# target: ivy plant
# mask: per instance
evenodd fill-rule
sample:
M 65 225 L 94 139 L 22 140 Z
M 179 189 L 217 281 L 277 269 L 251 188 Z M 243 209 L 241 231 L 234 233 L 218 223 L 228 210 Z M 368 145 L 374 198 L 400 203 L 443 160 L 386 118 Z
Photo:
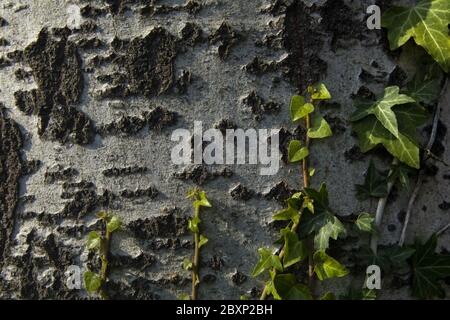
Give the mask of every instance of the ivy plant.
M 312 139 L 322 139 L 332 135 L 332 129 L 320 112 L 320 102 L 331 99 L 331 95 L 325 85 L 321 83 L 316 85 L 308 87 L 304 95 L 294 95 L 291 100 L 290 109 L 291 120 L 295 123 L 302 122 L 306 130 L 305 141 L 291 140 L 288 149 L 289 163 L 301 163 L 303 180 L 303 190 L 292 195 L 286 202 L 286 208 L 276 213 L 273 217 L 273 221 L 284 221 L 287 225 L 280 230 L 280 240 L 276 243 L 281 243 L 282 247 L 278 250 L 270 248 L 260 248 L 258 252 L 260 257 L 252 273 L 254 277 L 265 275 L 267 279 L 260 299 L 263 300 L 270 296 L 278 300 L 309 300 L 314 298 L 314 279 L 323 280 L 347 275 L 348 271 L 344 266 L 327 253 L 330 239 L 335 239 L 346 234 L 344 226 L 330 208 L 328 198 L 328 193 L 325 183 L 318 189 L 311 188 L 309 181 L 315 170 L 308 167 L 309 148 Z M 308 269 L 309 285 L 300 282 L 294 272 L 296 268 L 306 262 Z M 334 298 L 330 292 L 321 297 L 328 300 Z
M 92 294 L 100 294 L 102 298 L 106 299 L 108 298 L 104 288 L 106 282 L 108 277 L 108 273 L 109 269 L 108 265 L 109 263 L 108 259 L 112 234 L 120 229 L 121 225 L 121 221 L 118 217 L 105 212 L 100 212 L 96 215 L 103 223 L 103 231 L 93 231 L 88 234 L 87 242 L 86 245 L 89 250 L 98 253 L 101 261 L 101 268 L 99 274 L 90 270 L 84 273 L 84 283 L 87 291 Z
M 207 197 L 205 192 L 198 189 L 194 189 L 188 193 L 188 199 L 193 199 L 194 215 L 188 222 L 188 228 L 194 237 L 194 256 L 190 259 L 185 259 L 183 262 L 183 269 L 192 271 L 192 280 L 191 295 L 183 294 L 179 298 L 183 300 L 197 300 L 198 296 L 198 289 L 200 282 L 199 269 L 199 265 L 201 248 L 209 242 L 208 238 L 200 232 L 200 225 L 201 221 L 200 216 L 200 212 L 202 207 L 208 208 L 212 207 Z
M 388 29 L 388 37 L 391 50 L 394 50 L 405 44 L 409 39 L 413 38 L 416 44 L 424 48 L 439 64 L 445 72 L 450 72 L 450 38 L 448 30 L 448 24 L 450 20 L 450 2 L 447 0 L 420 0 L 417 4 L 410 7 L 399 7 L 395 6 L 387 10 L 382 17 L 382 26 Z

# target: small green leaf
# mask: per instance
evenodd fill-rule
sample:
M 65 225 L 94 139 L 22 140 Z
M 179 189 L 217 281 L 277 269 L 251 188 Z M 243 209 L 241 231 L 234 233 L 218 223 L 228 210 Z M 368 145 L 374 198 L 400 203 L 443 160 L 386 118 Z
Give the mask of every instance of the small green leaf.
M 345 267 L 336 260 L 328 255 L 323 251 L 317 251 L 314 255 L 313 259 L 315 263 L 314 271 L 317 275 L 318 279 L 322 281 L 326 279 L 338 277 L 342 277 L 346 276 L 349 272 Z
M 365 181 L 364 185 L 356 185 L 357 197 L 360 200 L 366 200 L 371 197 L 378 198 L 385 198 L 388 194 L 388 182 L 385 175 L 378 171 L 374 164 L 372 160 L 371 160 L 365 177 Z
M 316 139 L 318 139 L 325 138 L 333 135 L 331 128 L 328 123 L 320 114 L 316 113 L 313 118 L 312 122 L 312 126 L 308 131 L 307 133 L 309 138 Z
M 408 192 L 410 191 L 410 182 L 409 175 L 413 173 L 415 170 L 403 164 L 401 164 L 393 166 L 390 174 L 388 178 L 389 181 L 393 183 L 397 183 Z
M 117 216 L 113 216 L 109 221 L 107 224 L 107 232 L 112 233 L 117 230 L 121 227 L 121 220 Z
M 315 168 L 309 168 L 308 172 L 309 170 L 309 175 L 310 177 L 314 176 L 315 172 L 316 172 Z
M 97 250 L 100 248 L 101 242 L 101 238 L 99 234 L 96 231 L 92 231 L 88 234 L 87 245 L 88 250 Z
M 196 189 L 195 189 L 188 192 L 187 198 L 190 198 L 194 200 L 193 204 L 195 208 L 196 207 L 212 207 L 212 206 L 207 198 L 206 193 L 203 191 Z
M 200 235 L 199 248 L 200 248 L 208 243 L 209 239 L 203 235 Z
M 86 271 L 83 276 L 86 290 L 90 293 L 97 293 L 101 287 L 102 283 L 101 277 L 97 274 L 90 271 Z
M 314 246 L 316 250 L 325 251 L 329 246 L 329 242 L 330 238 L 337 240 L 339 236 L 346 234 L 346 230 L 344 226 L 338 218 L 335 216 L 328 220 L 328 222 L 323 226 L 322 226 L 314 238 Z
M 309 86 L 308 89 L 307 89 L 311 96 L 311 99 L 314 100 L 327 100 L 331 99 L 331 95 L 328 90 L 326 86 L 322 83 L 320 83 L 313 86 Z
M 304 97 L 302 96 L 294 95 L 291 100 L 290 108 L 291 118 L 294 122 L 303 118 L 314 111 L 314 105 L 306 102 Z
M 300 213 L 295 209 L 291 207 L 287 208 L 278 212 L 273 216 L 273 220 L 276 221 L 285 221 L 290 220 L 294 223 L 298 223 L 300 219 Z
M 370 214 L 368 213 L 364 213 L 359 215 L 355 223 L 359 230 L 363 231 L 364 232 L 370 232 L 370 233 L 375 231 L 374 221 L 375 221 L 374 217 Z
M 185 258 L 183 261 L 183 269 L 186 270 L 191 270 L 193 266 L 192 260 Z
M 302 147 L 302 143 L 298 140 L 291 140 L 288 149 L 288 153 L 289 163 L 293 163 L 301 161 L 309 155 L 309 151 L 307 147 Z
M 193 217 L 195 218 L 189 219 L 188 224 L 188 229 L 193 233 L 198 233 L 199 231 L 199 225 L 201 221 L 199 217 L 197 216 Z
M 241 295 L 240 298 L 240 300 L 245 301 L 246 300 L 250 300 L 249 296 L 245 295 Z
M 256 277 L 265 271 L 274 268 L 279 271 L 283 271 L 283 268 L 280 259 L 277 255 L 272 254 L 272 253 L 269 249 L 265 248 L 261 248 L 257 250 L 260 256 L 260 259 L 257 264 L 253 270 L 252 275 L 254 277 Z
M 308 287 L 305 286 L 299 283 L 296 278 L 294 274 L 280 274 L 276 275 L 273 281 L 273 289 L 272 294 L 276 300 L 311 300 L 313 299 Z M 277 294 L 273 294 L 275 292 Z
M 297 234 L 293 232 L 288 228 L 286 228 L 281 230 L 281 233 L 284 238 L 284 242 L 285 244 L 284 248 L 285 252 L 283 259 L 283 265 L 285 269 L 299 262 L 305 258 L 307 254 L 306 252 L 306 248 L 303 242 L 299 240 Z

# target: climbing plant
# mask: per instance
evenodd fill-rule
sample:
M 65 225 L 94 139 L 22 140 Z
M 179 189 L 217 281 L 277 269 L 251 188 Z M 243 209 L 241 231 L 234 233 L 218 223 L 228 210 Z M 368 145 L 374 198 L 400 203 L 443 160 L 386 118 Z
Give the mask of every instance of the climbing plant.
M 183 268 L 186 270 L 191 270 L 192 278 L 191 295 L 185 294 L 180 295 L 180 299 L 185 300 L 197 300 L 198 296 L 198 289 L 200 282 L 200 278 L 199 267 L 201 248 L 209 242 L 208 238 L 200 232 L 200 225 L 201 221 L 200 216 L 200 212 L 202 207 L 208 208 L 212 207 L 206 196 L 205 192 L 198 189 L 194 189 L 188 193 L 188 198 L 193 200 L 194 213 L 193 217 L 188 222 L 188 228 L 194 237 L 194 254 L 192 259 L 185 259 L 183 262 Z
M 309 87 L 302 96 L 296 95 L 292 97 L 290 107 L 291 118 L 294 123 L 302 122 L 306 130 L 306 135 L 304 141 L 294 140 L 290 142 L 288 149 L 289 163 L 301 163 L 302 181 L 303 190 L 292 195 L 286 202 L 286 208 L 276 213 L 273 217 L 273 221 L 284 221 L 288 224 L 280 230 L 280 239 L 276 242 L 282 245 L 280 249 L 268 248 L 260 248 L 258 252 L 260 257 L 251 274 L 255 277 L 264 275 L 268 278 L 260 298 L 263 300 L 270 296 L 278 300 L 303 299 L 315 299 L 314 285 L 315 279 L 323 280 L 347 275 L 348 271 L 343 265 L 327 253 L 330 239 L 336 240 L 340 236 L 345 235 L 346 230 L 341 222 L 331 209 L 328 198 L 328 192 L 325 184 L 321 184 L 318 190 L 310 187 L 310 177 L 314 174 L 314 170 L 308 166 L 308 159 L 310 152 L 310 144 L 313 139 L 322 139 L 332 135 L 332 131 L 329 125 L 320 112 L 320 102 L 332 98 L 325 85 L 320 83 Z M 300 282 L 295 271 L 299 266 L 307 264 L 308 281 Z M 322 299 L 330 299 L 334 296 L 328 292 Z
M 85 287 L 88 292 L 93 294 L 97 293 L 100 294 L 103 299 L 107 299 L 108 297 L 104 287 L 108 278 L 109 266 L 109 255 L 111 239 L 113 233 L 120 229 L 121 225 L 121 220 L 117 217 L 105 212 L 98 212 L 97 217 L 102 220 L 103 227 L 103 231 L 93 231 L 89 233 L 86 245 L 89 250 L 98 253 L 101 261 L 101 268 L 99 274 L 90 270 L 84 273 L 84 279 Z

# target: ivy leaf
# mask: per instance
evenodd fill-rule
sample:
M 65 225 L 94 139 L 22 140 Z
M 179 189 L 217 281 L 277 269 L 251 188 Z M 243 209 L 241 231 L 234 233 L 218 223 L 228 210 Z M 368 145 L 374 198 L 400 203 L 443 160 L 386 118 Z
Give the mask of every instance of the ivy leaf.
M 307 133 L 308 137 L 314 139 L 318 139 L 325 138 L 333 135 L 331 128 L 328 123 L 320 114 L 316 113 L 313 118 L 312 121 L 312 125 L 310 129 L 309 129 Z
M 329 208 L 328 194 L 327 189 L 325 184 L 322 184 L 319 191 L 311 188 L 305 188 L 305 192 L 310 202 L 314 204 L 313 213 L 310 209 L 303 211 L 302 216 L 301 223 L 298 230 L 299 234 L 303 236 L 306 236 L 314 232 L 318 232 L 321 228 L 334 219 L 334 215 L 332 213 Z
M 358 122 L 354 125 L 354 129 L 358 135 L 359 139 L 359 145 L 362 152 L 368 152 L 381 143 L 386 149 L 390 153 L 399 160 L 413 168 L 420 169 L 420 151 L 418 145 L 400 132 L 398 139 L 388 132 L 375 117 L 369 116 Z
M 114 216 L 108 221 L 107 226 L 107 232 L 112 233 L 117 230 L 121 227 L 121 221 L 119 217 L 115 216 Z
M 342 277 L 346 276 L 349 272 L 345 267 L 336 260 L 328 255 L 323 251 L 317 251 L 314 255 L 313 259 L 315 263 L 314 271 L 317 275 L 318 279 L 322 281 L 326 279 L 338 277 Z
M 199 225 L 201 221 L 199 217 L 198 216 L 194 216 L 194 218 L 190 219 L 188 222 L 188 229 L 193 233 L 198 233 L 199 231 Z
M 359 215 L 355 223 L 358 229 L 364 232 L 368 232 L 371 233 L 375 231 L 374 221 L 375 221 L 374 217 L 370 214 L 368 213 L 364 213 Z
M 388 194 L 388 189 L 386 176 L 377 170 L 372 160 L 371 160 L 365 177 L 365 181 L 364 185 L 356 185 L 357 197 L 360 200 L 366 200 L 371 197 L 378 198 L 385 198 Z
M 315 208 L 319 211 L 328 211 L 329 209 L 328 191 L 327 190 L 326 184 L 322 183 L 318 191 L 312 188 L 305 188 L 305 192 L 308 197 L 314 204 Z
M 254 277 L 256 277 L 265 271 L 274 268 L 279 271 L 282 271 L 283 269 L 280 259 L 277 255 L 272 254 L 272 253 L 269 249 L 265 248 L 261 248 L 257 250 L 260 256 L 260 259 L 257 264 L 253 270 L 252 275 Z
M 339 236 L 346 234 L 346 230 L 344 226 L 338 218 L 335 216 L 329 220 L 323 227 L 321 227 L 319 231 L 314 238 L 314 246 L 316 250 L 325 251 L 329 246 L 329 242 L 330 238 L 337 240 Z
M 206 236 L 202 235 L 200 235 L 199 248 L 200 248 L 205 245 L 209 242 L 209 240 Z
M 398 106 L 394 107 L 394 111 L 397 117 L 399 124 L 399 129 L 402 134 L 406 136 L 412 141 L 417 141 L 417 128 L 427 123 L 429 116 L 428 111 L 424 108 L 417 104 L 404 104 L 406 105 Z
M 305 258 L 306 254 L 306 248 L 303 242 L 299 240 L 297 234 L 293 232 L 288 228 L 281 230 L 281 233 L 284 238 L 284 242 L 285 246 L 284 247 L 285 253 L 283 259 L 283 264 L 284 268 L 291 266 L 299 262 Z
M 396 183 L 398 182 L 402 188 L 404 188 L 408 193 L 410 190 L 409 175 L 413 173 L 414 170 L 402 164 L 392 166 L 391 172 L 388 178 L 388 180 L 392 182 L 392 183 Z
M 102 282 L 101 277 L 97 274 L 91 271 L 86 271 L 83 276 L 86 290 L 90 293 L 94 293 L 98 292 L 102 284 Z
M 412 36 L 418 45 L 424 48 L 440 65 L 445 72 L 449 72 L 450 68 L 450 40 L 448 30 L 448 24 L 450 20 L 450 4 L 448 0 L 421 0 L 415 6 L 409 7 L 393 7 L 386 11 L 382 18 L 382 26 L 388 29 L 388 37 L 391 50 L 394 50 L 405 44 Z
M 206 194 L 204 191 L 200 191 L 198 194 L 198 198 L 197 199 L 194 203 L 194 206 L 203 207 L 212 207 L 212 206 L 206 196 Z
M 299 283 L 296 278 L 294 274 L 281 274 L 275 276 L 273 280 L 273 288 L 272 293 L 277 300 L 312 300 L 312 296 L 309 290 L 309 288 Z M 276 294 L 273 294 L 275 290 Z
M 413 277 L 413 295 L 419 298 L 426 299 L 430 299 L 434 297 L 445 298 L 445 292 L 438 280 L 440 280 L 450 276 L 450 255 L 435 254 L 437 243 L 437 236 L 433 235 L 425 244 L 417 243 L 415 245 L 416 251 L 412 259 Z
M 273 220 L 276 221 L 285 221 L 290 220 L 294 223 L 298 223 L 300 219 L 300 216 L 299 211 L 291 207 L 287 207 L 289 208 L 282 210 L 278 212 L 273 216 Z
M 87 246 L 88 250 L 97 250 L 100 248 L 101 244 L 101 238 L 97 231 L 91 231 L 88 235 L 87 242 Z
M 411 81 L 407 84 L 406 93 L 418 102 L 424 103 L 429 105 L 435 103 L 439 95 L 440 87 L 440 80 L 435 78 L 426 79 L 425 75 L 418 72 Z
M 183 269 L 186 270 L 191 270 L 193 266 L 193 264 L 191 260 L 186 258 L 183 261 Z
M 383 97 L 379 99 L 371 105 L 369 104 L 364 104 L 359 106 L 357 111 L 353 113 L 351 120 L 356 121 L 360 120 L 370 115 L 374 115 L 389 132 L 397 138 L 399 137 L 399 131 L 397 119 L 396 115 L 392 109 L 393 106 L 416 102 L 415 100 L 408 96 L 404 94 L 399 94 L 399 90 L 400 90 L 398 86 L 393 86 L 385 88 Z
M 305 101 L 305 100 L 304 96 L 294 95 L 291 100 L 290 107 L 290 112 L 292 121 L 294 122 L 303 118 L 314 111 L 314 105 Z
M 314 85 L 307 88 L 308 93 L 310 93 L 312 101 L 313 100 L 327 100 L 331 99 L 331 95 L 328 90 L 326 86 L 322 83 L 321 83 Z
M 307 147 L 302 147 L 302 143 L 298 140 L 291 140 L 288 149 L 288 158 L 290 163 L 295 163 L 301 161 L 309 155 L 309 151 Z

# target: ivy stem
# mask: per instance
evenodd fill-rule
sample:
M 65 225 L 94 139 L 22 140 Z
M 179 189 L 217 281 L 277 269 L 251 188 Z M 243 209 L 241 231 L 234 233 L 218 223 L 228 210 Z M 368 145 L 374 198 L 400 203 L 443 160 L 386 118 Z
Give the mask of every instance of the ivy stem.
M 308 267 L 309 285 L 312 295 L 315 283 L 314 278 L 313 248 L 313 242 L 311 237 L 306 241 L 309 249 L 308 260 Z M 307 158 L 302 160 L 302 164 L 303 188 L 309 188 L 309 169 L 308 162 Z M 260 300 L 264 300 L 267 298 L 269 291 L 266 285 L 260 297 Z M 305 126 L 307 131 L 310 129 L 311 125 L 310 115 L 307 115 L 305 119 Z M 291 228 L 292 232 L 296 233 L 299 226 L 299 222 L 293 224 Z M 308 149 L 310 145 L 310 138 L 306 133 L 305 141 L 305 145 Z M 283 247 L 278 255 L 281 261 L 284 257 L 285 251 L 285 247 Z M 275 275 L 278 271 L 274 269 L 272 271 Z
M 375 218 L 375 225 L 377 229 L 381 226 L 381 224 L 388 198 L 391 192 L 394 185 L 394 181 L 389 181 L 387 187 L 387 196 L 379 199 Z M 371 249 L 375 255 L 377 253 L 378 241 L 378 235 L 376 234 L 372 234 L 370 244 Z M 396 158 L 395 157 L 392 163 L 392 167 L 398 164 L 398 159 Z M 392 175 L 392 169 L 391 169 L 388 176 Z
M 431 155 L 431 150 L 434 144 L 436 139 L 439 120 L 440 116 L 441 108 L 445 106 L 446 98 L 446 93 L 448 89 L 448 78 L 447 78 L 441 93 L 440 99 L 436 107 L 435 107 L 431 134 L 424 153 L 422 160 L 423 163 L 428 160 Z M 411 217 L 412 212 L 416 199 L 419 194 L 420 189 L 423 183 L 425 173 L 423 169 L 421 169 L 418 176 L 415 187 L 413 191 L 409 200 L 404 223 L 398 245 L 402 247 L 405 241 L 407 228 Z
M 104 291 L 104 286 L 107 280 L 108 274 L 108 257 L 110 249 L 110 246 L 111 234 L 108 230 L 106 226 L 107 224 L 106 220 L 104 220 L 105 228 L 105 235 L 102 242 L 100 260 L 101 258 L 101 269 L 100 274 L 102 286 L 100 293 L 103 299 L 108 299 L 108 297 L 105 290 Z
M 194 233 L 194 254 L 192 262 L 192 286 L 191 299 L 193 300 L 197 300 L 198 296 L 199 274 L 199 267 L 200 249 L 199 245 L 200 241 L 200 235 L 199 231 L 198 231 Z M 194 218 L 198 218 L 200 213 L 200 207 L 196 206 L 194 210 Z

